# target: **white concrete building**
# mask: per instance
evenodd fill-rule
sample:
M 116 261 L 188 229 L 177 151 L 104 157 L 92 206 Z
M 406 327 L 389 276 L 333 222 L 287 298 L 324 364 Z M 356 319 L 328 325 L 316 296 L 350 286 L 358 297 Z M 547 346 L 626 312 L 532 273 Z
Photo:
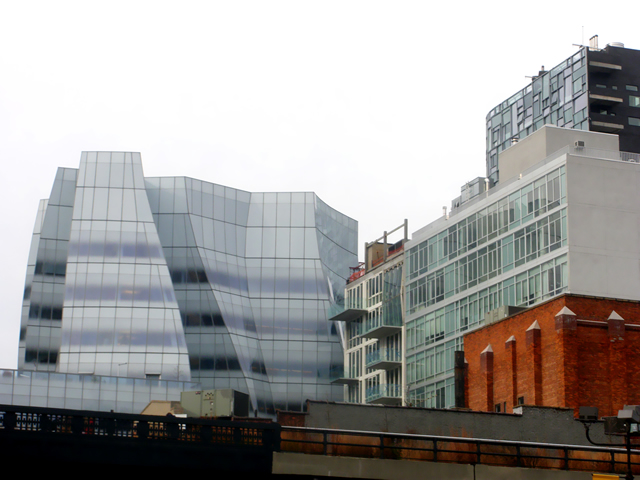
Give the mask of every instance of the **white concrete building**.
M 640 154 L 620 152 L 616 135 L 559 128 L 547 125 L 500 154 L 500 183 L 464 202 L 457 200 L 451 212 L 414 233 L 406 246 L 406 362 L 407 402 L 415 406 L 444 408 L 454 406 L 454 351 L 463 349 L 462 334 L 497 318 L 496 310 L 506 306 L 529 307 L 564 292 L 640 301 L 640 164 Z
M 329 319 L 346 323 L 344 372 L 336 372 L 332 383 L 345 385 L 345 401 L 353 403 L 368 403 L 394 405 L 404 405 L 404 346 L 403 342 L 404 294 L 404 244 L 407 240 L 408 226 L 406 219 L 405 223 L 372 242 L 365 244 L 365 262 L 353 268 L 345 290 L 344 309 Z M 389 239 L 401 233 L 401 239 L 393 244 Z

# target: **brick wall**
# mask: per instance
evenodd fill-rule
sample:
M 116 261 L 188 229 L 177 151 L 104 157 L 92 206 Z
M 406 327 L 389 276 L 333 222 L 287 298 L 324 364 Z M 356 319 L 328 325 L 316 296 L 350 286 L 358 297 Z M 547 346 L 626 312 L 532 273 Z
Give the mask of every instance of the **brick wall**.
M 600 416 L 615 415 L 624 404 L 640 404 L 640 303 L 636 302 L 578 296 L 567 294 L 465 335 L 464 342 L 465 357 L 468 363 L 467 371 L 468 407 L 473 410 L 492 411 L 498 403 L 501 411 L 511 412 L 520 398 L 527 405 L 573 408 L 576 413 L 579 406 L 598 406 Z M 487 350 L 492 350 L 490 362 Z

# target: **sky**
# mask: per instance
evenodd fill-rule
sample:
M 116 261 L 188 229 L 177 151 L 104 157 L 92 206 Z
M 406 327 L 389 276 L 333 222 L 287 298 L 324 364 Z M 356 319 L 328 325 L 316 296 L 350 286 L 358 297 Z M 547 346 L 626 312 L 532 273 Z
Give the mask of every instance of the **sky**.
M 619 41 L 629 48 L 640 49 L 640 31 L 637 27 L 638 0 L 620 0 L 610 12 L 603 10 L 603 2 L 513 1 L 456 2 L 396 1 L 214 1 L 0 1 L 0 218 L 3 273 L 0 277 L 0 368 L 16 368 L 19 324 L 29 246 L 39 199 L 48 197 L 58 166 L 78 168 L 81 151 L 141 151 L 145 176 L 187 176 L 248 191 L 314 191 L 326 203 L 359 222 L 360 260 L 365 240 L 371 242 L 408 219 L 410 234 L 441 216 L 465 182 L 485 174 L 485 116 L 495 106 L 528 84 L 543 64 L 547 70 L 576 52 L 593 35 L 599 35 L 600 46 Z

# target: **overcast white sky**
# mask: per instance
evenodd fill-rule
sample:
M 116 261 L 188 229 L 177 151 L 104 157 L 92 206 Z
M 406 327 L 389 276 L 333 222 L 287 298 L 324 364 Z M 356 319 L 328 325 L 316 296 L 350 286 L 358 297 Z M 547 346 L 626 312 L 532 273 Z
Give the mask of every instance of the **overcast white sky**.
M 610 13 L 601 1 L 561 2 L 468 1 L 464 2 L 296 1 L 90 1 L 0 1 L 0 210 L 2 269 L 0 288 L 0 368 L 16 368 L 19 320 L 27 258 L 38 201 L 49 196 L 57 166 L 77 167 L 82 150 L 140 151 L 146 176 L 188 176 L 250 191 L 314 191 L 331 206 L 359 221 L 359 244 L 373 240 L 408 218 L 410 233 L 436 219 L 465 182 L 485 173 L 485 116 L 491 108 L 524 86 L 543 64 L 547 70 L 575 52 L 592 35 L 599 34 L 601 47 L 614 40 L 640 50 L 639 1 L 618 1 Z

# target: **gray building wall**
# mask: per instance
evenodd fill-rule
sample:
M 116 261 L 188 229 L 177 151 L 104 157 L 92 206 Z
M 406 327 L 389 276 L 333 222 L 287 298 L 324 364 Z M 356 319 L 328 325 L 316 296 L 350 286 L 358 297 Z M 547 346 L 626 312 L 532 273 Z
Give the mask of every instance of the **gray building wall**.
M 522 406 L 522 414 L 512 414 L 444 409 L 431 409 L 314 402 L 309 400 L 307 412 L 304 416 L 304 426 L 311 428 L 324 428 L 444 436 L 577 445 L 591 445 L 586 438 L 584 426 L 573 417 L 573 409 L 531 406 Z M 609 438 L 603 435 L 603 424 L 595 424 L 592 428 L 592 440 L 616 444 L 618 439 L 614 437 Z
M 573 293 L 623 299 L 640 300 L 640 203 L 637 196 L 640 191 L 640 165 L 634 162 L 610 161 L 569 154 L 567 161 L 568 230 L 569 260 L 569 291 Z M 583 155 L 589 155 L 588 148 Z
M 617 135 L 589 132 L 556 127 L 549 125 L 545 125 L 534 135 L 528 136 L 511 147 L 500 153 L 500 182 L 503 183 L 517 177 L 533 166 L 554 153 L 569 145 L 573 145 L 578 141 L 583 141 L 586 148 L 613 151 L 619 151 L 619 140 Z
M 372 479 L 401 480 L 412 478 L 471 480 L 586 480 L 592 479 L 592 474 L 588 472 L 581 472 L 493 466 L 489 465 L 473 465 L 435 462 L 423 462 L 396 460 L 319 456 L 294 453 L 276 452 L 273 457 L 273 473 L 280 475 L 304 475 L 318 477 L 334 477 Z

